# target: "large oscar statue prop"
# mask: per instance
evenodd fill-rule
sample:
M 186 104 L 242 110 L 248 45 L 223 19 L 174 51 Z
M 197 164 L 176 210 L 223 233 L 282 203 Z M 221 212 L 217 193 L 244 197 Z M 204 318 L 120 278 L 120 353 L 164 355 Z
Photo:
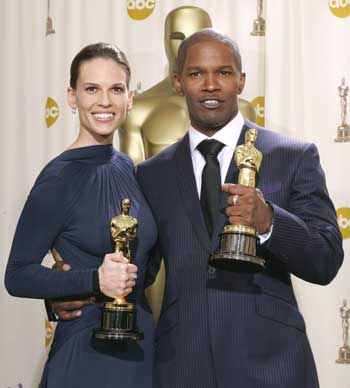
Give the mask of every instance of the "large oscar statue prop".
M 143 339 L 143 334 L 138 331 L 136 324 L 136 309 L 134 303 L 128 303 L 124 297 L 118 297 L 112 302 L 105 303 L 102 309 L 101 328 L 94 330 L 94 335 L 96 339 L 111 340 L 138 340 Z M 123 199 L 121 203 L 122 213 L 112 218 L 110 224 L 110 229 L 112 237 L 116 245 L 115 252 L 121 252 L 129 261 L 131 260 L 130 251 L 130 244 L 135 239 L 138 225 L 137 220 L 129 215 L 129 210 L 131 205 L 129 199 Z
M 232 225 L 230 224 L 225 226 L 221 235 L 219 251 L 209 257 L 209 265 L 229 271 L 245 273 L 252 273 L 261 271 L 264 268 L 265 260 L 256 256 L 256 252 L 257 232 L 254 228 L 242 225 Z M 254 146 L 257 136 L 257 130 L 253 128 L 246 130 L 245 137 L 245 144 L 238 146 L 235 151 L 235 161 L 239 170 L 238 183 L 245 186 L 256 187 L 256 175 L 260 167 L 262 159 L 262 153 Z

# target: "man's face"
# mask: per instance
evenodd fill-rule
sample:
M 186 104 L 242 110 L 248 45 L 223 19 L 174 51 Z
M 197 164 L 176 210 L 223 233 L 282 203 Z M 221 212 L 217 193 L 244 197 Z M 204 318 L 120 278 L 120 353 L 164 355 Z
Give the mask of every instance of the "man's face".
M 185 96 L 192 126 L 199 131 L 210 136 L 227 124 L 238 113 L 238 107 L 237 96 L 242 92 L 245 81 L 245 75 L 238 70 L 235 58 L 231 48 L 223 43 L 215 40 L 205 40 L 194 44 L 187 49 L 186 58 L 182 73 L 174 75 L 174 84 L 177 90 Z

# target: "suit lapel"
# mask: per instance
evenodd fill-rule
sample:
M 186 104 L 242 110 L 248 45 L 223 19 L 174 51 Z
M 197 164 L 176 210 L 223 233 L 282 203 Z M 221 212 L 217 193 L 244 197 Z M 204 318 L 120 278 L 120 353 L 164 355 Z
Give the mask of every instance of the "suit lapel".
M 210 239 L 200 204 L 198 196 L 196 184 L 190 152 L 189 141 L 189 135 L 186 134 L 179 143 L 175 153 L 175 159 L 178 183 L 179 190 L 182 198 L 182 203 L 191 222 L 196 235 L 199 240 L 207 251 L 210 252 Z

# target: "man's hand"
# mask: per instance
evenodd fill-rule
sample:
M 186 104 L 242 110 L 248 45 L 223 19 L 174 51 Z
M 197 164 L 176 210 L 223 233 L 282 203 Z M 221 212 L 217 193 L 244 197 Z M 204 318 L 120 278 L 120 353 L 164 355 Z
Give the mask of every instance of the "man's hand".
M 118 253 L 112 253 L 105 255 L 103 263 L 98 269 L 100 288 L 101 292 L 106 295 L 113 298 L 125 296 L 132 292 L 132 288 L 137 284 L 135 283 L 137 268 L 134 264 L 130 264 L 129 262 L 121 253 L 117 252 Z
M 80 300 L 73 301 L 51 300 L 49 302 L 54 312 L 58 315 L 60 319 L 65 320 L 70 320 L 78 318 L 82 315 L 82 307 L 91 304 L 95 303 L 95 299 L 93 296 L 88 298 L 84 298 Z
M 250 187 L 237 184 L 224 184 L 222 188 L 223 191 L 228 193 L 227 201 L 228 205 L 226 209 L 226 215 L 228 216 L 230 224 L 238 225 L 242 225 L 254 228 L 260 234 L 264 234 L 270 231 L 272 223 L 272 218 L 273 216 L 271 207 L 265 202 L 263 195 L 260 190 Z
M 49 303 L 54 312 L 58 315 L 60 319 L 65 320 L 71 320 L 80 317 L 82 314 L 82 307 L 91 304 L 95 303 L 95 297 L 87 297 L 79 300 L 73 301 L 49 300 Z M 53 249 L 51 252 L 53 257 L 55 261 L 53 268 L 62 271 L 69 271 L 72 267 L 68 264 L 64 263 L 64 260 L 56 249 Z

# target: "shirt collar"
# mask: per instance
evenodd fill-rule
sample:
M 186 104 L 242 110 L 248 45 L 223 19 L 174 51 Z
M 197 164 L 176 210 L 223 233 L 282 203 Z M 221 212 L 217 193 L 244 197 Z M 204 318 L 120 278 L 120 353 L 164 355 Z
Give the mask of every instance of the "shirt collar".
M 237 144 L 239 136 L 244 124 L 244 119 L 241 113 L 240 112 L 228 123 L 211 137 L 205 135 L 197 130 L 190 124 L 189 131 L 189 140 L 191 155 L 193 155 L 199 143 L 204 140 L 209 139 L 215 139 L 221 142 L 233 150 L 234 150 Z

